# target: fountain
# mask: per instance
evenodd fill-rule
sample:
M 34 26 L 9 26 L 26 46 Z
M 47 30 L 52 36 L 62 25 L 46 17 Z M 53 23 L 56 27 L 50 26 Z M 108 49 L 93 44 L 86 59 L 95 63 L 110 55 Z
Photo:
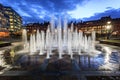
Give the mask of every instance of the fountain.
M 22 35 L 22 41 L 24 45 L 24 49 L 25 49 L 29 48 L 26 46 L 28 46 L 27 35 L 27 31 L 24 29 L 23 28 Z
M 78 31 L 77 27 L 74 31 L 73 27 L 74 27 L 73 23 L 71 24 L 71 28 L 68 28 L 67 25 L 67 21 L 65 18 L 64 23 L 64 27 L 62 28 L 61 20 L 59 18 L 57 28 L 55 28 L 54 19 L 52 19 L 50 23 L 51 23 L 48 27 L 47 31 L 46 32 L 37 30 L 36 34 L 31 34 L 29 44 L 30 45 L 29 50 L 30 55 L 33 55 L 37 53 L 40 55 L 42 55 L 46 53 L 47 53 L 47 54 L 46 58 L 50 58 L 50 55 L 53 55 L 52 51 L 55 50 L 59 51 L 58 52 L 57 54 L 59 55 L 59 59 L 61 59 L 63 54 L 66 54 L 70 55 L 73 60 L 73 56 L 75 52 L 76 53 L 80 55 L 83 55 L 87 53 L 87 55 L 93 55 L 94 52 L 96 54 L 97 51 L 95 49 L 95 31 L 92 32 L 90 36 L 83 35 L 83 32 L 82 31 Z M 23 30 L 23 41 L 26 47 L 27 43 L 27 34 L 26 30 Z M 65 50 L 65 53 L 64 52 Z
M 39 55 L 42 55 L 43 54 L 44 42 L 43 40 L 44 34 L 43 30 L 40 34 L 40 40 L 39 41 L 40 45 L 39 43 L 40 47 L 40 50 Z
M 70 65 L 74 65 L 76 64 L 76 60 L 79 64 L 81 69 L 85 69 L 85 70 L 93 68 L 94 69 L 102 69 L 109 66 L 109 69 L 113 69 L 110 67 L 111 63 L 110 65 L 111 56 L 111 52 L 108 52 L 108 49 L 106 54 L 105 52 L 105 56 L 103 51 L 103 54 L 101 49 L 101 52 L 96 50 L 95 48 L 96 44 L 95 42 L 96 38 L 95 31 L 91 32 L 91 35 L 86 35 L 81 31 L 74 27 L 73 22 L 68 28 L 67 21 L 65 18 L 63 24 L 62 24 L 60 19 L 59 18 L 58 23 L 57 27 L 55 27 L 55 23 L 53 19 L 52 17 L 52 19 L 49 26 L 48 24 L 48 27 L 46 31 L 42 31 L 36 30 L 36 33 L 30 35 L 29 45 L 30 45 L 27 53 L 31 55 L 23 55 L 23 57 L 25 57 L 29 60 L 23 61 L 26 62 L 30 62 L 31 64 L 36 61 L 37 65 L 39 62 L 44 64 L 43 66 L 43 68 L 45 64 L 47 66 L 50 62 L 50 65 L 52 65 L 51 63 L 57 62 L 57 64 L 60 64 L 65 61 L 65 63 L 69 63 Z M 25 39 L 26 34 L 27 35 L 26 31 L 23 30 L 24 37 L 23 42 L 27 43 L 28 42 L 27 39 Z M 26 64 L 28 63 L 24 63 Z M 31 61 L 32 60 L 34 61 Z

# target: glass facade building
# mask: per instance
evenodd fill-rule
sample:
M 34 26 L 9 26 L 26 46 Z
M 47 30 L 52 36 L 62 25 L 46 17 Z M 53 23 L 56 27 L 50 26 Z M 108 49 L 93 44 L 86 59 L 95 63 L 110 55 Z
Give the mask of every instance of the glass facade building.
M 0 28 L 1 30 L 6 29 L 10 28 L 9 27 L 9 16 L 8 15 L 4 13 L 4 5 L 3 7 L 0 3 Z
M 10 24 L 9 30 L 12 31 L 16 32 L 20 30 L 22 26 L 22 19 L 20 15 L 14 10 L 10 7 L 4 7 L 5 15 L 6 13 L 9 17 L 9 26 Z

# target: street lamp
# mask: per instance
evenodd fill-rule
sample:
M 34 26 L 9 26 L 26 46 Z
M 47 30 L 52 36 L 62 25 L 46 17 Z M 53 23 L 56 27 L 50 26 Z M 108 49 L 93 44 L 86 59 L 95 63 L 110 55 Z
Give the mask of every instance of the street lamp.
M 108 30 L 112 29 L 111 28 L 111 25 L 107 25 L 106 28 Z
M 108 21 L 107 24 L 111 24 L 111 21 Z
M 111 21 L 108 21 L 106 27 L 106 38 L 107 40 L 111 29 Z

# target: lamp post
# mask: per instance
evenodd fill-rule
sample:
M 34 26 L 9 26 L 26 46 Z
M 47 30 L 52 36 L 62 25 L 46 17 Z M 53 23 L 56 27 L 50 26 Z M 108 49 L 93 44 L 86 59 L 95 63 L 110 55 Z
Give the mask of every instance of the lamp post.
M 107 40 L 111 29 L 111 21 L 108 21 L 106 27 L 106 38 Z

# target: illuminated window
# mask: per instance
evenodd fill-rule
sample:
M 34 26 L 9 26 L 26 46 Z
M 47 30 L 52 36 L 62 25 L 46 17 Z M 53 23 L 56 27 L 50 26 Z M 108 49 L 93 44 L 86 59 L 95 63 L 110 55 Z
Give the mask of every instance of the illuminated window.
M 10 23 L 10 25 L 13 25 L 13 23 Z
M 10 27 L 13 28 L 13 26 Z
M 13 21 L 13 19 L 10 19 L 10 21 Z
M 15 22 L 17 21 L 15 20 L 14 20 Z
M 13 18 L 13 16 L 10 16 L 10 18 Z
M 12 12 L 9 12 L 9 14 L 12 14 Z

